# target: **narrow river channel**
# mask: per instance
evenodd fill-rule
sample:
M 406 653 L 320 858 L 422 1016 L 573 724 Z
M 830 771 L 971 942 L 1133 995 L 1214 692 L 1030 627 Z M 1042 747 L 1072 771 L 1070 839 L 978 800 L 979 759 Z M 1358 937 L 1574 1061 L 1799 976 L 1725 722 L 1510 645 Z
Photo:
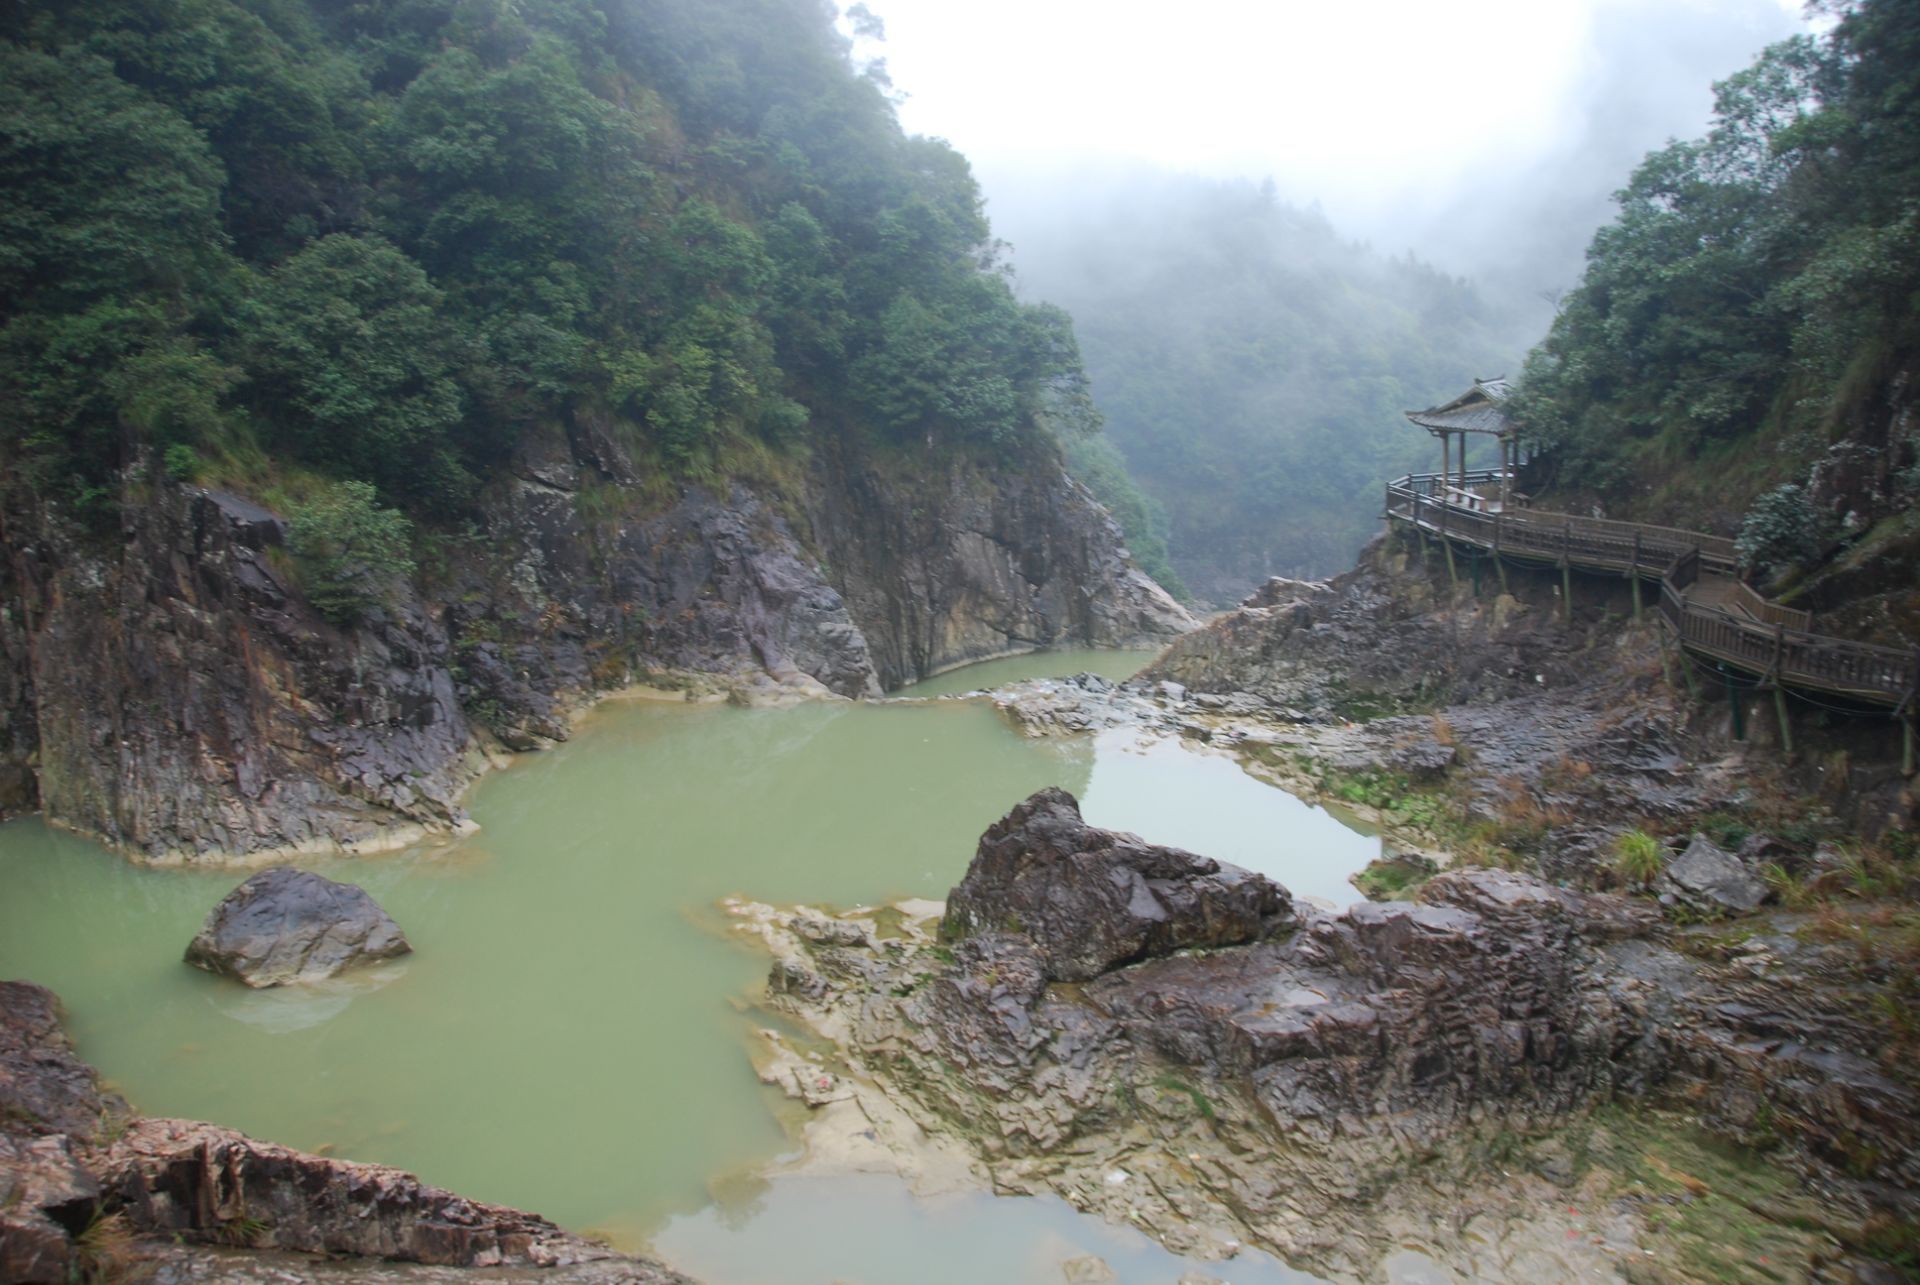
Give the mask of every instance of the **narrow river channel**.
M 963 873 L 979 832 L 1034 789 L 1058 784 L 1081 796 L 1087 819 L 1265 871 L 1301 894 L 1352 901 L 1346 878 L 1378 853 L 1378 839 L 1246 775 L 1225 756 L 1125 733 L 1039 741 L 1022 738 L 985 701 L 814 703 L 779 710 L 612 700 L 586 718 L 572 742 L 484 779 L 471 802 L 479 833 L 390 855 L 300 863 L 367 888 L 407 931 L 417 953 L 386 970 L 324 987 L 251 992 L 183 965 L 179 955 L 210 907 L 243 876 L 233 871 L 141 870 L 97 845 L 29 820 L 0 825 L 0 975 L 48 984 L 64 998 L 79 1051 L 144 1113 L 208 1119 L 295 1147 L 401 1166 L 470 1196 L 527 1208 L 634 1249 L 652 1246 L 683 1270 L 716 1282 L 1059 1280 L 1063 1258 L 1098 1253 L 1126 1280 L 1172 1280 L 1190 1267 L 1137 1234 L 1082 1217 L 1058 1201 L 976 1197 L 917 1202 L 888 1179 L 758 1179 L 753 1175 L 792 1148 L 782 1101 L 755 1080 L 745 1049 L 755 1021 L 746 1004 L 766 965 L 721 932 L 720 897 L 846 906 L 906 895 L 940 898 Z M 1122 677 L 1145 659 L 1138 653 L 1051 653 L 955 672 L 902 694 L 923 695 L 1083 669 Z M 1204 1271 L 1235 1281 L 1302 1279 L 1270 1260 L 1249 1255 Z

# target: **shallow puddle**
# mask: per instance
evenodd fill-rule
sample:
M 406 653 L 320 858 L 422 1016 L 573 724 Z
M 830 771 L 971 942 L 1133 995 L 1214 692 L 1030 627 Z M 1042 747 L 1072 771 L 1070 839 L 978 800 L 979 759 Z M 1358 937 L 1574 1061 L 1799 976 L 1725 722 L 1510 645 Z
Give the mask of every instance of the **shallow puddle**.
M 780 1177 L 694 1215 L 674 1218 L 656 1240 L 656 1248 L 678 1268 L 702 1280 L 742 1285 L 795 1285 L 802 1282 L 914 1283 L 918 1285 L 1056 1285 L 1065 1280 L 1109 1280 L 1136 1285 L 1169 1285 L 1184 1275 L 1241 1285 L 1280 1285 L 1317 1280 L 1262 1254 L 1246 1253 L 1222 1262 L 1198 1263 L 1169 1253 L 1142 1232 L 1083 1215 L 1058 1197 L 1003 1197 L 969 1193 L 916 1199 L 900 1181 L 875 1174 L 812 1178 Z M 1113 1275 L 1100 1276 L 1088 1259 L 1100 1259 Z M 1068 1276 L 1068 1265 L 1076 1261 L 1086 1275 Z

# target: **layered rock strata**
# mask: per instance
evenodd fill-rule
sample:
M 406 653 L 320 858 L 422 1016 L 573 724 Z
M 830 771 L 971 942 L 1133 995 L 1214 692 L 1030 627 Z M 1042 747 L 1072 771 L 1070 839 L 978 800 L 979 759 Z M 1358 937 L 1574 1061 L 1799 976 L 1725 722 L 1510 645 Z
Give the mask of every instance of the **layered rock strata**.
M 1920 1213 L 1920 1092 L 1879 1065 L 1872 1036 L 1822 1015 L 1836 997 L 1835 959 L 1790 935 L 1721 966 L 1669 930 L 1651 903 L 1557 888 L 1529 875 L 1476 867 L 1439 874 L 1411 901 L 1359 904 L 1336 914 L 1299 906 L 1290 924 L 1240 938 L 1245 944 L 1118 955 L 1063 982 L 1052 960 L 1081 940 L 1120 940 L 1186 897 L 1117 898 L 1093 881 L 1053 883 L 1048 913 L 1016 925 L 951 907 L 1008 904 L 1003 890 L 1061 849 L 1062 800 L 1038 795 L 989 831 L 936 936 L 931 917 L 882 933 L 878 918 L 837 933 L 793 931 L 778 913 L 757 921 L 776 954 L 769 1001 L 840 1041 L 850 1068 L 937 1133 L 963 1137 L 1000 1188 L 1056 1191 L 1084 1207 L 1139 1224 L 1178 1250 L 1220 1254 L 1248 1242 L 1332 1274 L 1372 1276 L 1398 1243 L 1421 1243 L 1440 1261 L 1473 1262 L 1488 1250 L 1473 1221 L 1517 1190 L 1487 1157 L 1558 1137 L 1606 1102 L 1682 1105 L 1736 1138 L 1768 1123 L 1776 1156 L 1799 1171 L 1805 1198 L 1781 1199 L 1781 1218 L 1807 1218 L 1840 1243 L 1869 1245 L 1873 1227 Z M 1625 1200 L 1604 1254 L 1636 1253 L 1652 1207 Z M 1532 1269 L 1612 1275 L 1600 1248 L 1582 1243 Z M 1439 1174 L 1457 1218 L 1407 1232 L 1411 1211 L 1432 1208 Z M 1133 837 L 1077 832 L 1067 849 L 1129 851 Z M 1189 868 L 1189 897 L 1202 900 L 1227 867 Z M 1524 1252 L 1494 1275 L 1526 1277 Z M 1588 1179 L 1559 1161 L 1570 1188 Z M 1794 1252 L 1825 1254 L 1815 1236 Z M 1134 878 L 1116 862 L 1114 887 Z
M 43 1282 L 158 1274 L 198 1280 L 210 1273 L 244 1275 L 244 1268 L 201 1261 L 199 1245 L 274 1251 L 279 1280 L 303 1275 L 301 1253 L 428 1266 L 538 1270 L 549 1279 L 669 1284 L 683 1279 L 652 1263 L 622 1257 L 528 1213 L 464 1199 L 391 1168 L 315 1156 L 256 1141 L 233 1131 L 200 1122 L 137 1118 L 78 1060 L 60 1025 L 56 999 L 43 988 L 22 982 L 0 982 L 0 1281 Z

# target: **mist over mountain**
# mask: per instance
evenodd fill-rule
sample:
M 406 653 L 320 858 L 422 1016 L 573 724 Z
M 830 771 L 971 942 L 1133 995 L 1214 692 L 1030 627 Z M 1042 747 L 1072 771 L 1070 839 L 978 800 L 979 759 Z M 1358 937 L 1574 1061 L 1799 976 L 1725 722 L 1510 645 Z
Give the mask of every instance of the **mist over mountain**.
M 1615 195 L 1644 154 L 1675 137 L 1693 136 L 1705 126 L 1712 108 L 1712 83 L 1738 71 L 1762 48 L 1803 28 L 1775 6 L 1728 2 L 1681 5 L 1638 2 L 1601 8 L 1593 14 L 1589 45 L 1542 147 L 1532 153 L 1483 156 L 1463 164 L 1452 184 L 1409 186 L 1371 211 L 1355 211 L 1350 230 L 1393 252 L 1407 248 L 1447 270 L 1468 275 L 1486 294 L 1528 314 L 1542 331 L 1553 315 L 1550 299 L 1578 283 L 1592 234 L 1617 214 Z
M 1201 601 L 1231 602 L 1266 575 L 1323 576 L 1344 566 L 1377 525 L 1379 482 L 1428 459 L 1432 444 L 1400 412 L 1449 397 L 1475 375 L 1496 375 L 1514 366 L 1537 334 L 1518 311 L 1490 304 L 1472 285 L 1410 257 L 1389 257 L 1344 237 L 1318 210 L 1281 201 L 1270 184 L 1211 180 L 1138 168 L 1088 169 L 1059 177 L 1050 189 L 1004 188 L 992 207 L 998 233 L 1012 242 L 1016 286 L 1022 296 L 1069 309 L 1109 439 L 1147 496 L 1164 508 L 1172 568 Z M 1114 505 L 1153 567 L 1155 528 L 1130 516 L 1123 500 Z M 1076 463 L 1100 490 L 1103 443 L 1077 446 Z

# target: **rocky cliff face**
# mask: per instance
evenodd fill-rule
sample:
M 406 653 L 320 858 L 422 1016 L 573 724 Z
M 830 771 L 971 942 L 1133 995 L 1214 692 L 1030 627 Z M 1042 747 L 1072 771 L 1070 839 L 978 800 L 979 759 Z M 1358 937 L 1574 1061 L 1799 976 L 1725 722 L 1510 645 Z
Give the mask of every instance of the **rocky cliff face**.
M 1117 525 L 1086 489 L 1047 458 L 995 475 L 965 466 L 945 466 L 932 480 L 858 461 L 837 461 L 820 471 L 810 512 L 817 542 L 870 645 L 880 683 L 890 688 L 966 662 L 1056 645 L 1157 645 L 1195 626 L 1191 616 L 1131 562 Z
M 303 602 L 276 552 L 284 532 L 278 517 L 236 497 L 157 485 L 142 503 L 127 505 L 116 539 L 83 539 L 54 522 L 16 515 L 6 528 L 3 555 L 11 575 L 6 661 L 17 703 L 7 709 L 13 764 L 36 768 L 38 802 L 49 817 L 151 857 L 327 846 L 373 839 L 398 827 L 446 826 L 460 817 L 458 796 L 473 774 L 469 728 L 451 679 L 446 636 L 425 605 L 410 593 L 354 630 L 335 629 Z
M 585 417 L 528 442 L 479 503 L 481 519 L 465 533 L 434 533 L 418 580 L 354 628 L 335 628 L 305 603 L 283 545 L 283 520 L 236 495 L 130 478 L 118 532 L 87 536 L 28 502 L 0 514 L 0 816 L 32 809 L 154 859 L 380 843 L 462 823 L 461 794 L 483 765 L 481 729 L 511 749 L 531 749 L 568 735 L 568 715 L 583 696 L 666 670 L 706 675 L 714 688 L 863 696 L 971 659 L 1055 644 L 1120 645 L 1167 638 L 1193 625 L 1186 613 L 1131 564 L 1109 517 L 1053 463 L 998 475 L 961 465 L 887 471 L 857 460 L 818 463 L 795 497 L 735 484 L 649 501 L 614 432 Z

